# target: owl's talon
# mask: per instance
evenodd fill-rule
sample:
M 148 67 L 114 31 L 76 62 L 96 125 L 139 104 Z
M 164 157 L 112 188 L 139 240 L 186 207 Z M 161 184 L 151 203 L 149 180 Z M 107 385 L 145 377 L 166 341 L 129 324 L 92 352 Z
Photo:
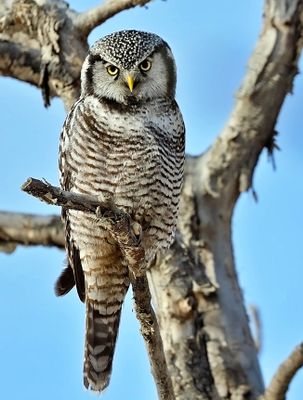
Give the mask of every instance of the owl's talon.
M 132 232 L 136 239 L 138 245 L 141 241 L 142 237 L 142 225 L 135 221 L 133 223 L 132 221 L 131 228 Z

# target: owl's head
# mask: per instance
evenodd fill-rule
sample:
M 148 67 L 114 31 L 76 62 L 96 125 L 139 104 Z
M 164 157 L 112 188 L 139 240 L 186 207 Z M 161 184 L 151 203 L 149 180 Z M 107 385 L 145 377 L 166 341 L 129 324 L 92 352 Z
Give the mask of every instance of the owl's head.
M 176 80 L 176 69 L 174 59 L 168 44 L 155 34 L 131 30 L 127 31 L 120 31 L 104 37 L 93 44 L 83 65 L 81 74 L 82 90 L 82 95 L 94 94 L 98 97 L 113 100 L 119 103 L 142 102 L 159 98 L 174 98 L 175 94 Z

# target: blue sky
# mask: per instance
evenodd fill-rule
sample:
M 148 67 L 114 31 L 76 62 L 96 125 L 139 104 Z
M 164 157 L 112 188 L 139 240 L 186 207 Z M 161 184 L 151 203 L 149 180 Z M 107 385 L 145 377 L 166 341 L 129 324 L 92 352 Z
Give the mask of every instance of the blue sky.
M 303 79 L 300 74 L 295 80 L 294 95 L 288 96 L 277 125 L 279 150 L 276 154 L 277 171 L 273 170 L 264 153 L 260 159 L 254 178 L 254 187 L 260 200 L 256 204 L 251 193 L 243 194 L 237 205 L 233 222 L 233 233 L 238 271 L 246 302 L 258 306 L 261 313 L 263 329 L 263 350 L 259 360 L 267 383 L 279 364 L 303 338 L 302 297 L 303 264 L 302 257 L 303 195 L 302 172 L 303 165 L 302 156 L 303 141 L 302 130 Z M 74 292 L 63 298 L 57 299 L 53 293 L 53 285 L 63 266 L 64 254 L 55 248 L 20 248 L 12 255 L 0 254 L 0 316 L 1 330 L 0 397 L 9 400 L 38 400 L 43 396 L 44 400 L 88 399 L 96 397 L 84 390 L 82 383 L 84 308 Z M 175 55 L 178 68 L 178 83 L 177 98 L 184 115 L 187 129 L 187 153 L 199 154 L 211 144 L 224 125 L 232 108 L 235 93 L 244 74 L 248 58 L 252 51 L 260 29 L 262 10 L 262 0 L 234 0 L 232 7 L 228 1 L 197 2 L 193 1 L 155 0 L 148 7 L 127 11 L 109 20 L 91 34 L 90 42 L 115 30 L 133 28 L 155 32 L 169 42 Z M 19 187 L 28 176 L 43 177 L 54 184 L 58 183 L 57 160 L 58 137 L 65 115 L 61 100 L 55 99 L 48 110 L 43 109 L 40 91 L 26 84 L 6 78 L 0 78 L 1 129 L 0 209 L 46 214 L 58 213 L 58 209 L 43 204 L 21 192 Z M 129 294 L 123 313 L 111 384 L 102 398 L 106 400 L 128 399 L 133 400 L 157 400 L 143 344 L 132 308 L 131 296 Z M 289 391 L 289 400 L 303 400 L 303 375 L 301 370 L 296 377 Z M 81 10 L 99 1 L 70 1 L 71 7 Z

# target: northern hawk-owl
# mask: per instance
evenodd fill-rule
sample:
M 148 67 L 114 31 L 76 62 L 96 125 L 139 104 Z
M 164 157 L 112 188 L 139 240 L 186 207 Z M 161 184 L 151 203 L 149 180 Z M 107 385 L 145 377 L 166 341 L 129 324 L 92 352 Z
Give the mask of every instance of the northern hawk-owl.
M 62 131 L 60 145 L 60 159 L 61 185 L 64 190 L 95 196 L 102 202 L 110 202 L 130 215 L 133 220 L 142 226 L 142 244 L 145 251 L 147 264 L 153 260 L 157 252 L 162 251 L 170 246 L 176 226 L 184 163 L 184 126 L 181 113 L 175 100 L 176 70 L 174 59 L 169 46 L 158 36 L 151 33 L 130 30 L 113 33 L 95 42 L 89 51 L 81 71 L 81 97 L 73 106 L 67 117 Z M 111 373 L 114 349 L 118 330 L 122 304 L 129 286 L 129 273 L 127 265 L 118 246 L 108 232 L 99 227 L 95 216 L 90 213 L 63 208 L 62 215 L 65 226 L 66 246 L 68 257 L 68 264 L 56 283 L 56 293 L 63 296 L 76 284 L 80 299 L 86 303 L 86 331 L 84 365 L 84 385 L 92 390 L 100 392 L 108 385 Z

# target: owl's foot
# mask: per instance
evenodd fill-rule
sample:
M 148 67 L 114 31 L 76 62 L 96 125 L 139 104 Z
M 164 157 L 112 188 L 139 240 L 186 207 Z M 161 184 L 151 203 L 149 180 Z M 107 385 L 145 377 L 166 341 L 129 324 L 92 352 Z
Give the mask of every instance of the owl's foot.
M 134 235 L 138 245 L 141 243 L 142 237 L 142 227 L 138 222 L 134 221 L 132 221 L 131 226 L 131 230 L 133 234 Z

